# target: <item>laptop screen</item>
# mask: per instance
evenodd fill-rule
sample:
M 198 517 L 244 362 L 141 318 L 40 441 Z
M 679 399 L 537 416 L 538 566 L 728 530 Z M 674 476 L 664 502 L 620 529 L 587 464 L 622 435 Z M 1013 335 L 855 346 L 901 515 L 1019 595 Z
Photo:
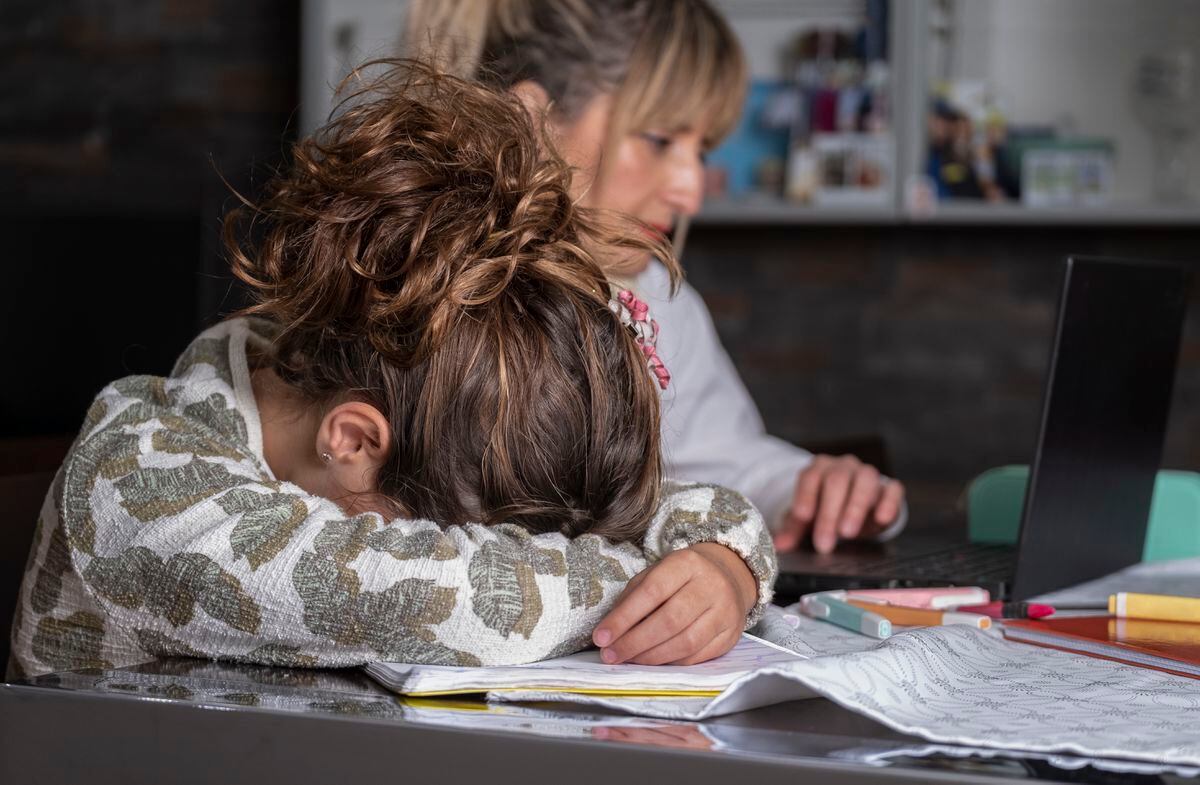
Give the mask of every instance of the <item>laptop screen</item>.
M 1044 396 L 1042 421 L 1023 514 L 1013 599 L 1020 599 L 1099 577 L 1141 560 L 1153 489 L 1161 458 L 1188 292 L 1188 270 L 1168 264 L 1075 257 L 1068 259 L 1054 342 Z

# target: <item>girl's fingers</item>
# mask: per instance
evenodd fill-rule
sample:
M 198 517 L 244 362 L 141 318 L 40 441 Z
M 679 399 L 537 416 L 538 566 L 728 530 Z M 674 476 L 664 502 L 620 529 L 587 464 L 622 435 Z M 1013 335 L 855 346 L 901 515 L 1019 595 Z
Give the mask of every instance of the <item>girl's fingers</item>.
M 638 573 L 630 580 L 618 595 L 613 604 L 614 608 L 622 603 L 636 588 L 642 582 L 653 567 L 653 565 Z
M 675 661 L 670 664 L 683 665 L 690 665 L 708 661 L 723 655 L 733 648 L 741 636 L 740 630 L 727 630 L 717 636 L 704 647 L 694 654 Z
M 694 582 L 688 583 L 629 630 L 602 649 L 601 658 L 606 663 L 613 664 L 633 660 L 643 653 L 669 640 L 689 628 L 711 606 L 711 592 L 706 591 Z M 646 580 L 647 585 L 653 576 Z
M 658 665 L 676 662 L 698 654 L 706 648 L 726 631 L 721 625 L 717 614 L 711 609 L 698 616 L 689 626 L 672 637 L 632 658 L 631 661 L 643 665 Z
M 602 619 L 593 632 L 593 644 L 604 649 L 617 641 L 677 593 L 689 578 L 689 571 L 676 568 L 676 561 L 689 558 L 704 559 L 700 555 L 687 550 L 675 552 L 665 559 L 636 576 L 611 611 Z

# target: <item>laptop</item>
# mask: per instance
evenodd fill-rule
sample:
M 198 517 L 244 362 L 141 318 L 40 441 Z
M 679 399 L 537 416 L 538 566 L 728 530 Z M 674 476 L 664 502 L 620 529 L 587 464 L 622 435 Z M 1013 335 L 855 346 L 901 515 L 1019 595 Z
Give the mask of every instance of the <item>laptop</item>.
M 1104 575 L 1141 560 L 1155 478 L 1160 466 L 1188 292 L 1189 271 L 1170 263 L 1076 257 L 1067 258 L 1039 432 L 1016 546 L 967 544 L 965 532 L 938 526 L 933 531 L 907 530 L 889 543 L 845 543 L 827 556 L 807 551 L 780 554 L 780 576 L 775 588 L 781 597 L 839 588 L 976 585 L 989 589 L 995 599 L 1022 600 Z

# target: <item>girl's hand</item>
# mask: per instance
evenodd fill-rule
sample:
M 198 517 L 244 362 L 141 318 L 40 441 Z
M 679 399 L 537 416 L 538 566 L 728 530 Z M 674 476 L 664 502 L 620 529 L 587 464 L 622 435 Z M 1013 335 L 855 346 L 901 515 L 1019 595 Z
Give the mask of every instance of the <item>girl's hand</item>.
M 649 665 L 664 664 L 694 664 L 720 656 L 732 648 L 742 633 L 746 617 L 757 601 L 757 587 L 753 575 L 740 556 L 726 547 L 713 543 L 702 543 L 673 552 L 632 579 L 612 609 L 597 626 L 592 640 L 601 650 L 602 661 L 611 664 L 630 662 Z

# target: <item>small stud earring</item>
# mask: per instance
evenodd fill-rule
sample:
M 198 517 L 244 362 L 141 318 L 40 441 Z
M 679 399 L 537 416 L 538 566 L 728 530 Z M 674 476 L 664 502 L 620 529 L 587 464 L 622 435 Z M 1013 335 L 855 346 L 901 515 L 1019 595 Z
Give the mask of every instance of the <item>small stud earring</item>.
M 328 463 L 332 462 L 332 457 L 330 453 L 326 452 L 322 452 L 320 456 L 323 462 Z

